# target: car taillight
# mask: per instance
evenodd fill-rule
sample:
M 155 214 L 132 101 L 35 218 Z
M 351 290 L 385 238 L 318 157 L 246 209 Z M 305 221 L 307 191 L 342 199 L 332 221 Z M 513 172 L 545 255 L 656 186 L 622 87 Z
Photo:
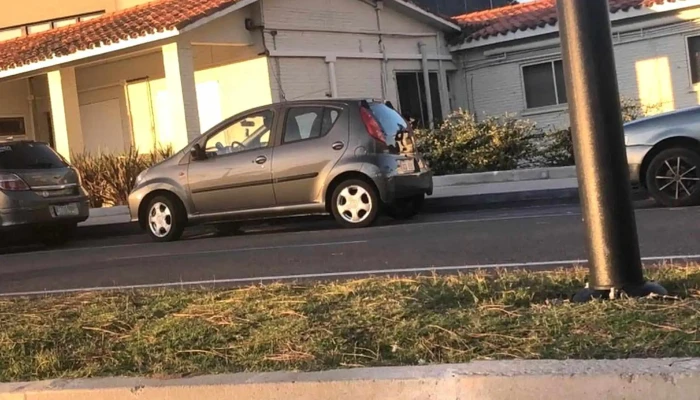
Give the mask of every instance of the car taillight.
M 360 112 L 362 120 L 369 135 L 376 140 L 386 144 L 386 140 L 383 132 L 381 127 L 378 122 L 367 108 L 361 107 Z
M 28 185 L 18 176 L 14 174 L 0 173 L 0 190 L 11 191 L 25 191 L 30 189 Z

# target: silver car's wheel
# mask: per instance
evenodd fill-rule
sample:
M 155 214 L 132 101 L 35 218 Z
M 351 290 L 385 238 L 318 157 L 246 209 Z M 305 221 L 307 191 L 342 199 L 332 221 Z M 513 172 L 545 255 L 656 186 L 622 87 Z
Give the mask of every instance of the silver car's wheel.
M 151 206 L 149 213 L 149 227 L 153 235 L 160 238 L 166 237 L 172 229 L 173 223 L 172 211 L 170 209 L 165 203 L 157 202 Z
M 167 242 L 176 240 L 180 238 L 184 230 L 186 223 L 186 214 L 180 202 L 169 196 L 157 196 L 150 201 L 146 213 L 144 213 L 142 222 L 150 235 L 155 241 L 162 242 Z
M 355 224 L 363 222 L 369 216 L 373 206 L 372 199 L 367 190 L 360 186 L 356 185 L 352 185 L 344 188 L 340 193 L 337 199 L 337 207 L 340 214 L 346 221 Z
M 661 152 L 652 160 L 647 171 L 647 187 L 652 197 L 660 204 L 667 207 L 680 207 L 700 204 L 700 155 L 691 150 L 682 148 L 673 148 Z
M 332 199 L 332 211 L 336 221 L 345 227 L 351 228 L 364 227 L 371 225 L 376 219 L 378 214 L 379 202 L 374 187 L 366 182 L 361 180 L 349 180 L 342 183 L 335 188 Z

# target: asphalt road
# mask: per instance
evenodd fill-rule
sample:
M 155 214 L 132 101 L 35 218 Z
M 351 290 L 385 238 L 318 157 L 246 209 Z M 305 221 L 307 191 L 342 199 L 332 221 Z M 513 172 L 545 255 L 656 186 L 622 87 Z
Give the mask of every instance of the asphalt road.
M 586 258 L 580 209 L 576 204 L 512 209 L 491 210 L 423 215 L 410 222 L 398 223 L 388 220 L 376 227 L 359 230 L 340 230 L 331 220 L 252 228 L 242 236 L 220 237 L 198 230 L 178 243 L 153 244 L 145 235 L 78 241 L 63 249 L 9 248 L 0 249 L 0 295 L 116 287 L 197 285 L 210 284 L 224 285 L 294 278 L 320 279 L 372 274 L 399 274 L 432 271 L 453 271 L 478 267 L 542 267 L 573 264 Z M 700 258 L 700 208 L 675 209 L 644 208 L 636 210 L 642 255 L 654 260 L 672 257 L 691 259 Z

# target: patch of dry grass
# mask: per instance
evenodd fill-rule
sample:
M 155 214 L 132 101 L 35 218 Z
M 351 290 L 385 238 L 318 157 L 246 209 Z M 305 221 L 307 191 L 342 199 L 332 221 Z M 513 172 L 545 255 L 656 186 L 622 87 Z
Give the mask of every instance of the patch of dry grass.
M 565 300 L 584 284 L 585 270 L 542 272 L 509 272 L 403 278 L 376 278 L 328 283 L 282 284 L 215 290 L 158 290 L 83 294 L 37 298 L 0 300 L 0 381 L 12 381 L 54 378 L 126 375 L 172 376 L 209 373 L 284 370 L 318 370 L 334 368 L 464 362 L 476 359 L 541 359 L 700 356 L 700 265 L 656 267 L 648 271 L 650 277 L 663 283 L 679 299 L 675 300 L 630 299 L 575 305 Z

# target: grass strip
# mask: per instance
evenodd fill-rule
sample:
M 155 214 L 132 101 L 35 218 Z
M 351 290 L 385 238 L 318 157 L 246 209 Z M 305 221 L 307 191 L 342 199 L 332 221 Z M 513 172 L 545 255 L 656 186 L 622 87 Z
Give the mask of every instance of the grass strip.
M 335 368 L 469 362 L 478 359 L 605 359 L 635 357 L 700 357 L 700 265 L 661 266 L 647 271 L 649 277 L 664 284 L 678 300 L 632 299 L 574 305 L 565 300 L 584 285 L 585 269 L 544 272 L 507 271 L 403 278 L 377 278 L 321 283 L 294 283 L 211 290 L 151 290 L 97 293 L 0 300 L 0 381 L 21 381 L 53 378 L 139 375 L 165 377 L 228 372 L 290 370 L 319 370 Z

